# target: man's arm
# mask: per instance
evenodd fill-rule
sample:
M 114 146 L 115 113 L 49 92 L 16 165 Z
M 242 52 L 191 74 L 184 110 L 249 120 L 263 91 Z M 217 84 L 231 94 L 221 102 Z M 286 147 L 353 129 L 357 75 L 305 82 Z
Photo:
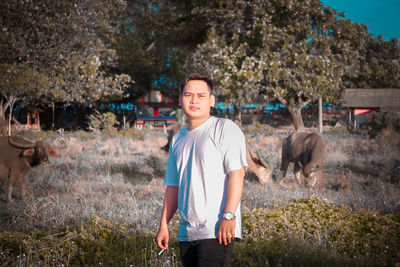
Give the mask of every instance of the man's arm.
M 227 196 L 227 200 L 224 212 L 229 212 L 236 213 L 236 210 L 240 202 L 242 194 L 244 181 L 245 170 L 244 168 L 232 171 L 229 174 L 228 191 Z M 222 244 L 222 241 L 226 245 L 232 241 L 235 237 L 235 232 L 236 220 L 229 220 L 222 219 L 219 225 L 218 238 L 219 243 Z
M 168 224 L 172 218 L 176 211 L 178 206 L 178 187 L 172 186 L 167 186 L 165 193 L 164 200 L 164 204 L 161 219 L 158 233 L 156 237 L 156 241 L 158 246 L 162 249 L 168 249 L 169 237 Z

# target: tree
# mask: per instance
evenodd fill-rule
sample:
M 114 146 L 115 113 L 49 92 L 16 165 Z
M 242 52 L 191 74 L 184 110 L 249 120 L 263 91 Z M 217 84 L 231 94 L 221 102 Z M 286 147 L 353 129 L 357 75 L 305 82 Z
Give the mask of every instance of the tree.
M 2 52 L 0 59 L 0 64 L 5 64 L 19 66 L 27 66 L 45 76 L 48 86 L 42 85 L 38 93 L 24 99 L 34 100 L 43 104 L 52 104 L 56 101 L 65 102 L 72 102 L 89 105 L 101 99 L 112 97 L 121 97 L 126 88 L 130 85 L 130 76 L 123 74 L 112 74 L 109 69 L 114 66 L 117 59 L 116 53 L 112 46 L 119 24 L 119 20 L 126 5 L 125 1 L 116 0 L 70 1 L 65 0 L 55 1 L 48 0 L 36 1 L 9 0 L 0 2 L 0 28 L 4 30 L 0 40 L 0 48 Z
M 135 81 L 135 85 L 131 92 L 132 95 L 140 94 L 153 89 L 164 91 L 171 95 L 178 95 L 177 84 L 184 74 L 182 71 L 182 64 L 188 53 L 194 49 L 197 44 L 204 41 L 207 26 L 202 17 L 191 14 L 191 10 L 193 7 L 192 1 L 180 1 L 174 0 L 166 1 L 162 0 L 158 1 L 143 0 L 139 1 L 128 1 L 127 14 L 120 27 L 116 49 L 119 57 L 118 66 L 119 72 L 128 73 Z
M 15 103 L 25 97 L 31 98 L 39 95 L 41 90 L 49 85 L 47 77 L 40 72 L 30 67 L 26 64 L 0 64 L 0 93 L 3 99 L 0 104 L 0 117 L 4 124 L 5 113 L 8 108 L 9 110 L 9 116 L 8 135 L 11 135 L 11 125 L 13 108 Z
M 262 58 L 258 58 L 248 54 L 250 48 L 248 43 L 236 41 L 227 43 L 224 37 L 218 35 L 214 28 L 209 33 L 206 42 L 198 46 L 197 50 L 186 60 L 185 67 L 186 72 L 202 71 L 208 73 L 217 82 L 217 86 L 215 92 L 219 99 L 225 102 L 233 103 L 235 110 L 235 119 L 240 125 L 241 121 L 240 110 L 242 105 L 249 102 L 260 101 L 260 96 L 255 83 L 262 78 L 262 69 L 264 68 L 265 62 Z
M 374 38 L 371 34 L 367 39 L 365 46 L 360 50 L 361 56 L 359 76 L 351 77 L 345 81 L 350 87 L 357 88 L 400 88 L 400 53 L 399 40 L 398 38 L 394 38 L 390 41 L 383 40 L 382 37 Z
M 232 0 L 229 4 L 220 2 L 212 3 L 198 8 L 194 11 L 206 15 L 216 31 L 209 34 L 205 45 L 200 45 L 197 50 L 189 60 L 189 65 L 208 67 L 219 85 L 234 93 L 229 95 L 236 97 L 236 102 L 243 102 L 239 98 L 243 96 L 255 98 L 259 94 L 274 97 L 286 105 L 291 114 L 296 131 L 304 127 L 301 115 L 301 109 L 319 97 L 334 99 L 343 92 L 342 77 L 356 72 L 352 67 L 357 66 L 359 58 L 358 49 L 352 49 L 355 45 L 354 39 L 361 36 L 358 42 L 362 44 L 366 33 L 363 27 L 353 27 L 344 19 L 344 15 L 327 7 L 323 7 L 319 0 L 294 1 L 295 0 L 255 1 Z M 343 39 L 340 44 L 336 44 L 336 38 L 341 29 L 348 30 L 352 34 L 350 38 L 343 34 L 348 39 Z M 224 54 L 227 59 L 222 61 L 218 53 Z M 227 96 L 226 91 L 221 90 L 222 95 Z M 249 73 L 247 77 L 242 73 Z M 235 82 L 225 82 L 230 80 Z

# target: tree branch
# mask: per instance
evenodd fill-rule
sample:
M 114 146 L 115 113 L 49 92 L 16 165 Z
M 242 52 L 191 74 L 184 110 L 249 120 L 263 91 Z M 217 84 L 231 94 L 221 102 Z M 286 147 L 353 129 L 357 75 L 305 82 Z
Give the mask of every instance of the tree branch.
M 280 94 L 276 94 L 276 98 L 284 105 L 287 107 L 288 107 L 288 103 L 286 99 L 283 98 Z

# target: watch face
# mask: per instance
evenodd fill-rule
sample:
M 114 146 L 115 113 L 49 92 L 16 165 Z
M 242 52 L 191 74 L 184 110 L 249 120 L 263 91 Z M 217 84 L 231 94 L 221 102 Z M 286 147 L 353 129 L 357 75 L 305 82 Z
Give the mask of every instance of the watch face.
M 233 214 L 231 213 L 225 213 L 224 216 L 225 219 L 228 220 L 232 220 L 233 218 Z

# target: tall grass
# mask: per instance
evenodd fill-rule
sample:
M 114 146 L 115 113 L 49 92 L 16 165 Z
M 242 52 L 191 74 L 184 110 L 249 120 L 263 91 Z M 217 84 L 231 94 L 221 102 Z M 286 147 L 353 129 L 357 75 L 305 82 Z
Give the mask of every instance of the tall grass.
M 164 190 L 163 179 L 168 155 L 160 148 L 167 142 L 165 133 L 161 131 L 141 131 L 130 129 L 123 132 L 105 132 L 94 135 L 81 132 L 60 135 L 40 133 L 39 137 L 31 133 L 25 133 L 30 139 L 47 138 L 55 142 L 62 140 L 68 145 L 61 158 L 51 158 L 51 164 L 32 169 L 26 177 L 27 199 L 23 201 L 16 199 L 10 205 L 0 200 L 0 265 L 13 264 L 23 266 L 87 265 L 150 266 L 179 266 L 179 252 L 176 242 L 172 242 L 171 249 L 161 254 L 154 242 L 163 203 Z M 277 265 L 290 266 L 300 262 L 300 265 L 391 265 L 400 261 L 393 249 L 400 251 L 394 244 L 400 244 L 399 222 L 400 206 L 400 181 L 396 174 L 399 163 L 400 136 L 394 131 L 383 131 L 374 138 L 335 129 L 322 135 L 328 146 L 328 162 L 318 188 L 312 189 L 302 189 L 297 187 L 290 165 L 287 180 L 283 181 L 279 170 L 282 140 L 289 132 L 276 131 L 270 126 L 255 125 L 245 132 L 251 146 L 258 150 L 273 171 L 274 180 L 281 186 L 274 188 L 263 187 L 248 173 L 242 198 L 244 240 L 236 245 L 232 266 L 262 266 Z M 367 228 L 376 226 L 381 235 L 371 235 Z M 276 225 L 280 221 L 284 227 L 284 231 L 278 231 Z M 177 215 L 170 226 L 176 231 Z M 319 218 L 324 214 L 331 219 L 324 220 Z M 5 198 L 5 194 L 0 192 L 0 197 Z

